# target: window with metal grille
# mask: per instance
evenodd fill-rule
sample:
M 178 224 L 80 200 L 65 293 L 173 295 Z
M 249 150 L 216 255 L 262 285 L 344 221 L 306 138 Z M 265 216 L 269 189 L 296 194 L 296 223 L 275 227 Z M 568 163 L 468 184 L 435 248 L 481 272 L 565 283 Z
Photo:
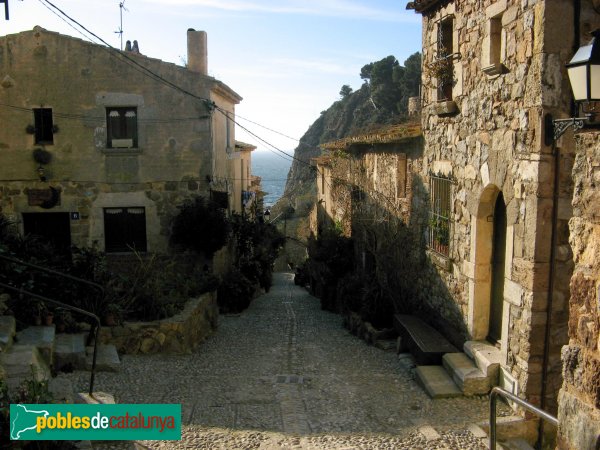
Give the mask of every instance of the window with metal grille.
M 122 207 L 118 208 L 104 208 L 104 220 L 105 250 L 107 253 L 112 252 L 130 252 L 134 251 L 145 252 L 147 249 L 145 208 L 141 207 Z
M 112 107 L 106 109 L 107 115 L 107 148 L 138 148 L 137 118 L 137 107 Z
M 35 144 L 53 144 L 53 136 L 54 132 L 53 127 L 53 117 L 51 108 L 33 108 L 34 116 L 35 130 L 34 134 L 35 140 Z
M 451 191 L 451 181 L 449 178 L 437 175 L 430 175 L 430 205 L 428 235 L 428 244 L 429 248 L 442 255 L 449 256 L 450 231 Z
M 445 16 L 438 24 L 437 57 L 440 67 L 445 69 L 440 71 L 440 75 L 437 80 L 438 86 L 438 100 L 452 100 L 452 90 L 454 82 L 453 65 L 453 56 L 454 40 L 453 36 L 454 20 L 454 16 Z

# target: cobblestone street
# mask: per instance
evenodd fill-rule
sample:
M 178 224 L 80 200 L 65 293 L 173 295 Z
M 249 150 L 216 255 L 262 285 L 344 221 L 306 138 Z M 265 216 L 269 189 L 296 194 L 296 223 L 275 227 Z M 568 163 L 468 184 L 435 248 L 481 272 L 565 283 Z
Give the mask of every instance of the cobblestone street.
M 486 420 L 488 412 L 487 397 L 430 400 L 413 379 L 408 360 L 368 345 L 343 329 L 340 315 L 321 311 L 319 300 L 293 284 L 292 274 L 275 274 L 274 285 L 270 292 L 255 300 L 247 311 L 238 316 L 221 316 L 218 332 L 202 344 L 195 354 L 184 356 L 124 356 L 121 373 L 98 373 L 96 390 L 113 393 L 118 403 L 182 403 L 183 439 L 178 442 L 142 442 L 145 447 L 160 449 L 180 448 L 217 449 L 386 449 L 411 448 L 485 449 L 484 440 L 469 431 L 471 424 Z M 64 376 L 75 381 L 78 389 L 85 390 L 88 375 L 82 371 Z

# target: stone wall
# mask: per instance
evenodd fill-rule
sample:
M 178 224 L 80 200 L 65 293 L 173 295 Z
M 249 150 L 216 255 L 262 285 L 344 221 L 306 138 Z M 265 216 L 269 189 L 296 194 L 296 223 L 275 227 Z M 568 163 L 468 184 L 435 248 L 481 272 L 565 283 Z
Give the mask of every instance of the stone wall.
M 570 240 L 573 251 L 575 267 L 571 282 L 571 297 L 569 303 L 569 344 L 563 347 L 563 374 L 564 380 L 559 399 L 559 449 L 596 449 L 600 444 L 600 188 L 600 132 L 587 132 L 577 135 L 577 154 L 573 171 L 573 178 L 576 186 L 573 198 L 573 217 L 570 221 Z
M 79 213 L 79 218 L 70 220 L 71 242 L 79 246 L 97 245 L 100 250 L 104 250 L 104 226 L 103 207 L 145 207 L 147 250 L 151 252 L 167 251 L 170 220 L 183 200 L 192 195 L 208 195 L 209 189 L 217 189 L 231 177 L 227 151 L 234 146 L 234 130 L 222 114 L 211 110 L 206 103 L 178 92 L 148 77 L 121 54 L 91 43 L 36 27 L 30 31 L 0 37 L 0 104 L 0 123 L 0 212 L 21 223 L 22 213 Z M 234 107 L 241 99 L 225 85 L 212 78 L 176 65 L 138 54 L 126 53 L 129 58 L 198 97 L 212 100 L 233 115 Z M 109 148 L 107 136 L 107 107 L 136 108 L 137 145 L 133 148 Z M 51 108 L 54 128 L 52 143 L 36 144 L 31 132 L 34 122 L 33 108 Z M 27 193 L 31 189 L 47 190 L 50 186 L 60 192 L 60 202 L 46 210 L 30 200 Z M 52 161 L 44 166 L 45 181 L 41 180 L 32 153 L 35 148 L 43 148 L 52 155 Z M 230 191 L 236 199 L 242 193 Z M 216 157 L 220 164 L 212 164 Z
M 114 344 L 120 353 L 129 354 L 149 354 L 156 353 L 183 354 L 192 352 L 196 347 L 216 330 L 218 322 L 218 310 L 216 292 L 210 292 L 187 302 L 182 312 L 170 318 L 151 322 L 126 322 L 119 326 L 101 328 L 100 342 L 106 344 Z
M 450 254 L 446 261 L 432 261 L 447 293 L 445 297 L 423 294 L 423 302 L 439 312 L 449 298 L 451 310 L 460 310 L 470 338 L 485 339 L 490 331 L 490 311 L 493 273 L 492 256 L 502 250 L 505 256 L 500 346 L 505 358 L 501 378 L 503 387 L 556 413 L 556 396 L 561 383 L 560 347 L 567 342 L 569 282 L 573 265 L 568 240 L 568 221 L 572 214 L 570 204 L 573 188 L 571 177 L 574 151 L 571 134 L 566 135 L 554 149 L 545 143 L 544 116 L 548 113 L 561 118 L 570 111 L 570 93 L 564 65 L 571 57 L 575 41 L 573 3 L 554 0 L 485 0 L 476 3 L 468 0 L 444 2 L 423 16 L 424 85 L 422 122 L 425 148 L 420 176 L 426 187 L 433 172 L 453 179 Z M 449 47 L 453 79 L 450 98 L 443 98 L 433 69 L 439 55 L 440 26 Z M 498 249 L 493 246 L 495 204 L 502 193 L 507 216 L 505 249 Z M 554 235 L 556 245 L 553 251 L 551 243 Z M 544 362 L 549 374 L 544 375 Z

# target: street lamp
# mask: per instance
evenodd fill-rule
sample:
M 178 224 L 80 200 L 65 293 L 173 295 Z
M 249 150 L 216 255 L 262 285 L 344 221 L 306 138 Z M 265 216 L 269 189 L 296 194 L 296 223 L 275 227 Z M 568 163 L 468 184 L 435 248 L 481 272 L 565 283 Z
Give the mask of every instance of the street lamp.
M 575 102 L 589 105 L 585 117 L 576 117 L 565 119 L 558 119 L 554 120 L 549 116 L 547 116 L 547 126 L 551 128 L 552 141 L 556 141 L 572 126 L 575 131 L 580 129 L 594 117 L 593 107 L 589 107 L 590 103 L 600 101 L 600 29 L 591 33 L 593 36 L 589 44 L 580 47 L 571 60 L 566 66 L 567 68 L 569 79 Z M 548 138 L 550 133 L 547 133 Z
M 270 221 L 270 216 L 271 214 L 269 209 L 267 208 L 264 213 L 265 221 L 268 222 Z

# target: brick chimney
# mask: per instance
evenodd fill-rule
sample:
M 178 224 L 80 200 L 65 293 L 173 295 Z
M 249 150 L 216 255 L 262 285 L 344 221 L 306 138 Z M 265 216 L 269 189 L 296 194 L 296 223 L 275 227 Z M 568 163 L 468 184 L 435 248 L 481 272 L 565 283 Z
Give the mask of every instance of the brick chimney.
M 189 70 L 205 75 L 208 75 L 207 64 L 207 33 L 204 31 L 197 31 L 191 28 L 187 30 L 187 43 L 188 55 L 187 62 Z

